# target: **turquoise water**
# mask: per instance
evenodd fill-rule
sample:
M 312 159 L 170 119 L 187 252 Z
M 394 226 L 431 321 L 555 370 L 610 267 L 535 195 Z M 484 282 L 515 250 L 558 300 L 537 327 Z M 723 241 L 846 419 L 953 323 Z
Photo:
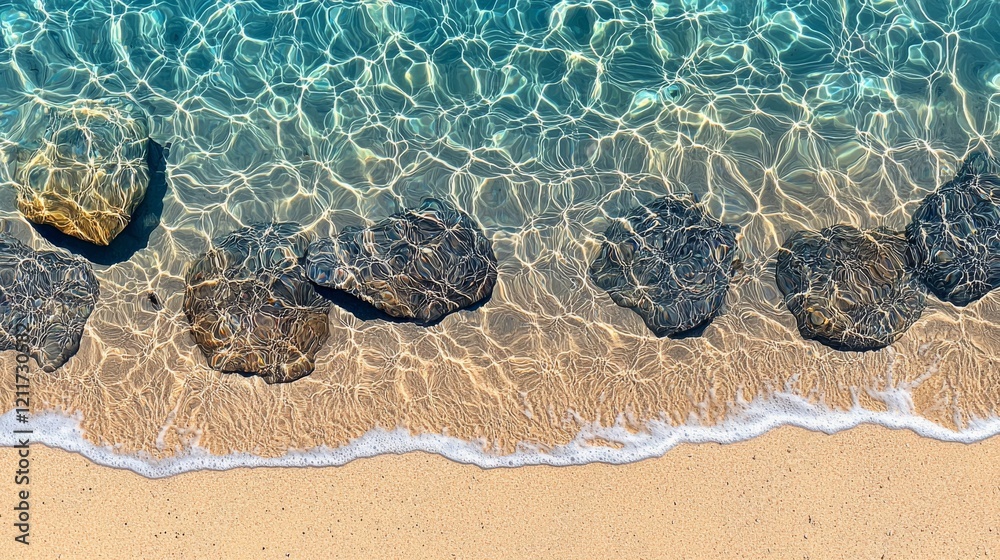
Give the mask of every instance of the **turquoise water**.
M 81 413 L 90 438 L 167 455 L 195 441 L 217 452 L 242 451 L 274 455 L 290 448 L 339 445 L 376 427 L 443 433 L 507 449 L 521 441 L 547 447 L 573 438 L 581 422 L 718 421 L 738 400 L 785 390 L 838 407 L 887 407 L 877 394 L 890 388 L 916 392 L 908 412 L 954 427 L 996 414 L 1000 393 L 980 377 L 997 372 L 1000 304 L 995 294 L 964 310 L 934 302 L 902 343 L 874 354 L 844 356 L 802 341 L 774 283 L 772 257 L 793 231 L 841 224 L 902 230 L 920 199 L 953 176 L 966 153 L 1000 148 L 1000 5 L 986 0 L 868 1 L 501 1 L 187 2 L 37 2 L 6 0 L 0 8 L 0 147 L 6 156 L 0 210 L 7 229 L 37 248 L 56 244 L 93 261 L 103 288 L 78 357 L 38 384 L 48 408 Z M 212 371 L 192 343 L 181 311 L 185 269 L 216 238 L 255 221 L 289 221 L 321 237 L 417 205 L 426 196 L 445 198 L 475 217 L 493 243 L 501 271 L 493 296 L 481 309 L 455 314 L 432 328 L 366 319 L 338 307 L 331 311 L 331 340 L 310 377 L 283 389 Z M 45 111 L 82 99 L 126 99 L 148 115 L 151 139 L 168 149 L 161 188 L 152 188 L 132 227 L 107 249 L 94 249 L 34 229 L 18 214 L 11 168 L 15 148 L 37 146 L 47 123 Z M 715 217 L 739 227 L 742 273 L 727 297 L 725 313 L 698 339 L 674 340 L 653 337 L 635 314 L 616 306 L 586 276 L 610 220 L 662 194 L 693 192 Z M 147 291 L 159 293 L 165 312 L 156 312 L 142 302 Z

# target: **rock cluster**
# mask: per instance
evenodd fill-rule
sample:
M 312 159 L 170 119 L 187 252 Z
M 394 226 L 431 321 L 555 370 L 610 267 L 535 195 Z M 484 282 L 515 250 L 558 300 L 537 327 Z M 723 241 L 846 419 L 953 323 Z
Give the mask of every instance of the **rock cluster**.
M 777 259 L 776 281 L 803 337 L 816 340 L 837 349 L 861 351 L 882 348 L 896 341 L 920 316 L 925 304 L 924 292 L 928 290 L 940 299 L 958 306 L 969 305 L 1000 286 L 1000 161 L 977 151 L 969 155 L 954 178 L 923 199 L 915 211 L 904 235 L 883 230 L 861 231 L 846 225 L 839 225 L 816 232 L 797 232 L 786 241 Z
M 392 316 L 427 324 L 488 299 L 497 281 L 498 265 L 490 241 L 474 218 L 445 201 L 427 198 L 418 208 L 404 210 L 368 227 L 346 227 L 335 237 L 310 241 L 297 224 L 276 223 L 247 226 L 219 240 L 188 269 L 184 307 L 195 341 L 215 370 L 261 376 L 268 383 L 292 381 L 313 372 L 316 354 L 329 336 L 329 305 L 313 284 L 347 292 Z M 922 200 L 905 233 L 837 225 L 817 231 L 797 231 L 784 242 L 776 261 L 776 282 L 802 336 L 839 350 L 862 351 L 882 348 L 898 340 L 923 313 L 926 290 L 961 307 L 972 303 L 1000 285 L 1000 162 L 977 152 L 965 161 L 955 178 Z M 712 217 L 693 195 L 668 195 L 634 208 L 607 228 L 599 254 L 589 267 L 589 277 L 619 305 L 634 310 L 658 337 L 696 334 L 720 313 L 735 270 L 738 228 Z M 97 102 L 80 102 L 67 112 L 55 114 L 44 146 L 18 158 L 19 205 L 28 218 L 105 245 L 128 224 L 130 213 L 141 200 L 148 178 L 145 123 Z M 26 331 L 29 351 L 47 372 L 59 367 L 77 351 L 85 323 L 98 299 L 98 285 L 91 267 L 81 258 L 31 250 L 7 234 L 0 233 L 0 349 L 18 348 L 17 332 Z

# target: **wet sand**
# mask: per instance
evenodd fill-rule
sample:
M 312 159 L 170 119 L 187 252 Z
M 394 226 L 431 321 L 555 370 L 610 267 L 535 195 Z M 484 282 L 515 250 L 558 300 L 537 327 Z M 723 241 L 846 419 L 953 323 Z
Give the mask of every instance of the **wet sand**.
M 95 558 L 548 557 L 698 558 L 702 557 L 853 558 L 989 558 L 1000 554 L 1000 476 L 1000 437 L 972 444 L 945 443 L 875 426 L 864 426 L 831 436 L 788 427 L 733 445 L 682 445 L 662 457 L 622 466 L 595 464 L 572 468 L 534 467 L 486 470 L 422 453 L 359 460 L 342 467 L 315 469 L 239 469 L 222 472 L 197 472 L 151 481 L 130 472 L 98 466 L 79 456 L 43 447 L 33 447 L 31 547 L 13 546 L 9 504 L 15 487 L 3 476 L 0 551 L 22 558 Z M 13 449 L 0 449 L 0 465 L 13 465 Z

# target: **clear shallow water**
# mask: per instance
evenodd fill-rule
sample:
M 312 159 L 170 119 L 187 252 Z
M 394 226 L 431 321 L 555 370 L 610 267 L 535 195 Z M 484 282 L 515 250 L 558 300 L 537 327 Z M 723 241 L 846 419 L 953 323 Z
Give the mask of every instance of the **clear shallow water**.
M 1000 403 L 1000 297 L 994 294 L 962 310 L 932 301 L 922 318 L 893 348 L 864 354 L 840 353 L 801 340 L 773 282 L 773 255 L 792 231 L 841 224 L 902 229 L 922 197 L 952 176 L 966 152 L 998 148 L 1000 8 L 987 1 L 955 2 L 275 2 L 33 3 L 16 1 L 0 7 L 0 144 L 7 155 L 0 206 L 7 229 L 37 248 L 49 244 L 17 214 L 10 170 L 12 148 L 36 143 L 46 124 L 42 111 L 81 98 L 126 97 L 149 114 L 152 139 L 169 147 L 164 188 L 152 191 L 138 224 L 105 253 L 89 253 L 101 282 L 101 300 L 90 320 L 79 354 L 53 375 L 35 377 L 39 408 L 78 413 L 89 440 L 166 457 L 195 443 L 213 452 L 282 456 L 289 448 L 337 447 L 380 426 L 479 441 L 499 454 L 526 442 L 540 451 L 571 441 L 590 422 L 640 429 L 650 420 L 711 425 L 727 419 L 735 403 L 783 390 L 832 409 L 894 410 L 962 431 L 973 419 L 995 417 Z M 479 310 L 453 314 L 434 327 L 366 320 L 336 306 L 330 314 L 332 334 L 311 376 L 284 387 L 211 371 L 191 340 L 181 308 L 185 268 L 216 238 L 252 221 L 294 221 L 321 236 L 416 205 L 425 196 L 445 197 L 477 218 L 494 244 L 501 270 L 493 298 Z M 741 226 L 740 255 L 745 271 L 730 291 L 724 312 L 700 338 L 676 340 L 654 338 L 635 314 L 616 305 L 586 277 L 610 219 L 665 192 L 694 192 L 721 220 Z M 886 388 L 906 391 L 906 408 L 884 403 Z M 150 288 L 160 294 L 165 310 L 158 313 L 143 302 Z

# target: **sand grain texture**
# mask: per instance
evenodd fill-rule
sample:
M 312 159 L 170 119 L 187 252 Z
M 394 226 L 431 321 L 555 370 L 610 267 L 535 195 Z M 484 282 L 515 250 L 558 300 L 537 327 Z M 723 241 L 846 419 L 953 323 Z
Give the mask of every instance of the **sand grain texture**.
M 13 547 L 9 504 L 0 506 L 0 556 L 23 558 L 603 558 L 992 558 L 1000 553 L 1000 437 L 973 444 L 944 443 L 878 427 L 865 426 L 831 436 L 785 427 L 753 440 L 733 445 L 682 445 L 661 458 L 622 466 L 594 464 L 568 468 L 537 467 L 485 470 L 420 453 L 355 461 L 343 467 L 316 469 L 249 469 L 193 473 L 149 481 L 131 472 L 99 467 L 76 455 L 41 447 L 33 448 L 33 545 Z M 13 465 L 14 451 L 0 448 L 0 465 Z M 9 503 L 15 487 L 4 477 L 1 496 Z

